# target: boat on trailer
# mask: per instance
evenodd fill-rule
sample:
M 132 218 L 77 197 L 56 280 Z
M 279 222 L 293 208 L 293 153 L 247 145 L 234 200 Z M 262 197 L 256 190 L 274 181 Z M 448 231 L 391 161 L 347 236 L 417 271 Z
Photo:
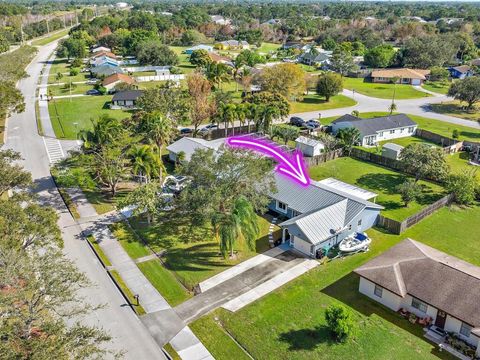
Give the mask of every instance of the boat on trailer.
M 371 241 L 371 239 L 364 233 L 356 233 L 344 239 L 339 243 L 339 250 L 343 252 L 353 252 L 365 249 L 370 245 Z

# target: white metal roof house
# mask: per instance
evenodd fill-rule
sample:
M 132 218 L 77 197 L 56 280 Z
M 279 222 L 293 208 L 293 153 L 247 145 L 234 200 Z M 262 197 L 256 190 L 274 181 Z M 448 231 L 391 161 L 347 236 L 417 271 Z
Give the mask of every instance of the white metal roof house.
M 367 200 L 377 196 L 375 194 L 335 179 L 326 179 L 322 182 L 313 181 L 308 187 L 302 187 L 280 175 L 275 174 L 277 191 L 269 196 L 273 199 L 269 205 L 269 209 L 289 219 L 279 224 L 283 231 L 282 241 L 287 242 L 298 251 L 308 256 L 315 257 L 318 250 L 328 248 L 339 243 L 340 241 L 356 232 L 363 232 L 376 224 L 380 211 L 383 207 Z
M 321 153 L 324 149 L 324 145 L 321 141 L 310 138 L 303 136 L 299 136 L 295 141 L 296 145 L 296 149 L 300 150 L 301 151 L 303 155 L 311 157 L 316 156 L 321 154 Z
M 360 277 L 359 292 L 395 311 L 403 309 L 423 319 L 430 318 L 435 328 L 430 328 L 426 335 L 430 339 L 443 343 L 442 331 L 453 333 L 476 349 L 476 355 L 480 357 L 480 268 L 428 246 L 411 239 L 406 239 L 355 270 Z
M 167 150 L 169 151 L 169 159 L 173 162 L 177 162 L 178 157 L 179 153 L 183 152 L 185 154 L 184 161 L 189 161 L 194 152 L 198 149 L 212 149 L 216 152 L 225 141 L 224 138 L 209 141 L 199 138 L 184 137 L 167 146 Z
M 356 128 L 360 131 L 361 137 L 359 143 L 364 147 L 374 146 L 381 141 L 405 137 L 414 135 L 418 125 L 405 114 L 399 114 L 380 117 L 368 118 L 359 118 L 349 114 L 346 114 L 337 119 L 332 122 L 332 131 L 335 136 L 340 129 L 352 127 Z

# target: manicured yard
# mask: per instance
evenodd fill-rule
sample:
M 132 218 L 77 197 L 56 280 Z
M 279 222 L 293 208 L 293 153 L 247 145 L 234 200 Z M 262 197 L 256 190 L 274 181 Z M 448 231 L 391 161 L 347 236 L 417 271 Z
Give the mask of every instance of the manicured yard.
M 428 81 L 424 83 L 422 87 L 427 90 L 437 93 L 443 94 L 447 94 L 449 88 L 451 84 L 450 82 L 446 81 Z
M 387 143 L 393 143 L 405 147 L 411 144 L 416 143 L 422 143 L 436 146 L 436 144 L 427 140 L 421 138 L 416 136 L 409 136 L 407 137 L 406 137 L 394 139 L 382 141 L 378 143 L 378 145 L 379 146 L 366 148 L 367 147 L 361 147 L 361 149 L 370 152 L 378 154 L 381 154 L 383 145 Z
M 365 81 L 363 78 L 352 78 L 344 77 L 344 88 L 372 97 L 387 99 L 391 99 L 393 95 L 393 91 L 395 86 L 395 99 L 411 99 L 431 96 L 429 94 L 416 90 L 412 86 L 403 84 L 389 84 L 373 83 Z
M 279 49 L 281 45 L 279 44 L 273 43 L 263 42 L 259 48 L 256 50 L 260 53 L 263 53 L 268 54 L 269 52 L 273 52 Z
M 350 98 L 342 95 L 338 95 L 331 98 L 329 102 L 326 102 L 324 97 L 321 97 L 315 94 L 306 95 L 302 101 L 294 102 L 290 102 L 291 107 L 290 112 L 293 113 L 298 113 L 324 110 L 337 108 L 341 108 L 350 106 L 354 106 L 356 102 Z
M 76 139 L 77 130 L 88 129 L 92 128 L 92 122 L 97 120 L 100 116 L 105 114 L 120 119 L 130 117 L 130 112 L 121 110 L 111 110 L 108 106 L 111 100 L 112 96 L 86 96 L 84 97 L 55 99 L 49 102 L 49 111 L 52 123 L 55 133 L 58 138 L 72 139 Z
M 431 106 L 433 111 L 439 113 L 452 116 L 474 121 L 480 121 L 480 112 L 476 109 L 470 111 L 465 108 L 466 103 L 462 103 L 458 101 L 450 101 L 452 102 L 447 102 L 439 104 L 432 104 Z
M 131 223 L 136 230 L 149 244 L 156 251 L 167 250 L 163 257 L 166 267 L 175 273 L 177 278 L 181 280 L 187 289 L 191 289 L 200 282 L 244 260 L 268 249 L 268 236 L 269 222 L 263 217 L 259 217 L 260 235 L 256 243 L 256 248 L 253 252 L 242 242 L 238 242 L 236 256 L 231 259 L 224 259 L 219 252 L 219 246 L 212 234 L 208 225 L 204 227 L 192 227 L 188 221 L 179 217 L 170 217 L 167 212 L 160 222 L 148 227 L 146 223 L 131 218 Z
M 451 137 L 454 129 L 457 129 L 459 133 L 459 140 L 480 141 L 480 131 L 470 127 L 462 126 L 449 123 L 434 119 L 427 118 L 415 115 L 407 114 L 408 116 L 418 124 L 420 128 L 442 135 L 447 137 Z M 366 113 L 361 113 L 360 117 L 364 118 L 368 118 L 378 116 L 384 116 L 389 114 L 385 112 L 368 112 Z M 322 124 L 327 125 L 331 123 L 335 119 L 339 118 L 339 115 L 334 117 L 322 118 L 321 121 Z
M 67 59 L 55 59 L 50 67 L 48 79 L 48 84 L 54 84 L 72 81 L 73 82 L 86 81 L 90 77 L 89 73 L 85 72 L 81 72 L 74 76 L 70 76 L 69 74 L 71 66 L 67 61 Z M 57 79 L 56 77 L 58 73 L 62 73 L 63 77 L 61 79 Z
M 191 329 L 210 352 L 215 359 L 220 360 L 224 359 L 249 360 L 250 358 L 233 339 L 229 337 L 212 315 L 207 315 L 190 324 Z
M 473 172 L 480 182 L 480 169 L 476 166 L 469 164 L 469 154 L 465 152 L 458 152 L 451 155 L 446 155 L 446 160 L 450 167 L 451 172 L 461 174 L 468 173 Z
M 110 225 L 110 229 L 116 238 L 127 253 L 132 259 L 135 259 L 150 255 L 153 253 L 147 246 L 145 246 L 141 239 L 137 237 L 134 231 L 124 222 L 121 222 Z
M 192 296 L 175 278 L 175 276 L 161 264 L 160 260 L 155 259 L 139 263 L 137 265 L 142 272 L 146 277 L 167 301 L 172 306 L 178 305 Z
M 438 185 L 432 183 L 421 181 L 419 182 L 422 187 L 422 195 L 420 199 L 415 202 L 410 203 L 408 207 L 404 206 L 400 196 L 395 189 L 396 186 L 404 182 L 408 177 L 405 175 L 370 163 L 357 160 L 348 157 L 344 157 L 316 166 L 309 168 L 309 172 L 312 179 L 319 180 L 329 177 L 333 177 L 346 182 L 374 192 L 378 194 L 376 202 L 386 208 L 381 213 L 390 218 L 400 221 L 415 213 L 425 206 L 432 203 L 445 195 L 443 188 Z
M 51 36 L 43 37 L 43 38 L 32 41 L 32 45 L 35 46 L 42 46 L 68 35 L 69 29 L 64 29 L 49 35 Z
M 145 311 L 141 305 L 136 305 L 138 301 L 134 298 L 134 294 L 132 292 L 127 286 L 124 281 L 116 270 L 110 270 L 109 272 L 115 281 L 116 283 L 120 288 L 122 292 L 127 298 L 129 302 L 133 305 L 133 308 L 138 315 L 144 315 Z
M 81 84 L 72 84 L 72 89 L 70 94 L 70 91 L 68 83 L 67 85 L 51 85 L 48 87 L 48 91 L 49 95 L 56 96 L 67 96 L 71 94 L 73 95 L 76 94 L 84 94 L 89 90 L 93 89 L 93 85 Z M 65 81 L 69 81 L 68 77 Z
M 183 73 L 187 73 L 192 72 L 197 68 L 189 62 L 189 59 L 190 55 L 183 53 L 186 49 L 190 48 L 190 46 L 170 46 L 170 49 L 175 52 L 178 56 L 180 61 L 179 65 L 175 66 L 181 69 Z

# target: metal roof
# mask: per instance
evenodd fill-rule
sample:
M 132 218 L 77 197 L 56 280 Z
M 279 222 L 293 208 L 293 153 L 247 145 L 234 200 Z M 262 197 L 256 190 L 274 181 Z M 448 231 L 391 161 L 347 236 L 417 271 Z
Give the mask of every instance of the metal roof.
M 377 194 L 356 186 L 344 182 L 333 178 L 327 178 L 319 181 L 319 183 L 331 189 L 332 191 L 339 190 L 347 194 L 350 194 L 356 197 L 360 198 L 364 200 L 368 200 L 373 198 L 377 196 Z
M 369 135 L 373 135 L 380 131 L 384 131 L 389 130 L 400 128 L 413 126 L 418 125 L 405 114 L 399 114 L 380 117 L 368 118 L 364 118 L 366 119 L 356 117 L 349 114 L 347 114 L 333 121 L 332 124 L 336 124 L 344 122 L 350 123 L 351 126 L 357 128 L 360 132 L 363 137 Z
M 382 148 L 384 148 L 396 151 L 401 151 L 404 147 L 400 145 L 393 143 L 387 143 L 383 145 Z
M 310 138 L 304 136 L 300 136 L 294 141 L 297 143 L 303 144 L 315 147 L 316 146 L 320 145 L 323 146 L 323 144 L 321 141 Z
M 185 160 L 189 161 L 194 152 L 198 149 L 210 149 L 217 150 L 226 140 L 222 138 L 210 141 L 198 138 L 184 137 L 167 146 L 167 150 L 173 153 L 177 154 L 181 152 L 185 152 Z

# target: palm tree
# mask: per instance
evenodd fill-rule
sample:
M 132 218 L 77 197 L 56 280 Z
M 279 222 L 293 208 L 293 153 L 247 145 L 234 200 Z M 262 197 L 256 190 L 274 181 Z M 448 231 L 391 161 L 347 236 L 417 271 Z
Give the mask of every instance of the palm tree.
M 390 115 L 397 110 L 397 106 L 395 102 L 393 102 L 389 105 L 388 109 L 390 113 Z
M 243 66 L 243 63 L 238 61 L 234 61 L 233 63 L 232 76 L 235 83 L 236 90 L 234 91 L 238 92 L 238 81 L 240 77 L 240 72 Z
M 253 207 L 251 203 L 242 196 L 235 201 L 231 214 L 223 213 L 215 215 L 212 219 L 212 224 L 215 232 L 219 240 L 220 250 L 225 258 L 228 252 L 230 253 L 230 257 L 234 257 L 234 249 L 236 242 L 240 239 L 244 240 L 249 248 L 254 251 L 255 247 L 255 241 L 259 234 L 258 219 Z
M 262 115 L 262 128 L 264 132 L 266 132 L 271 133 L 271 127 L 274 119 L 280 116 L 280 111 L 276 106 L 272 105 L 267 105 L 266 107 L 265 105 Z
M 253 78 L 251 70 L 247 68 L 243 68 L 242 72 L 240 76 L 240 80 L 242 84 L 245 95 L 249 92 L 250 92 L 250 88 Z
M 351 152 L 354 145 L 355 145 L 359 142 L 361 138 L 361 134 L 359 130 L 357 128 L 351 127 L 347 127 L 349 128 L 344 128 L 340 129 L 337 135 L 337 137 L 340 141 L 342 144 L 347 155 L 350 155 Z
M 145 183 L 148 183 L 151 178 L 154 177 L 159 176 L 160 171 L 158 170 L 163 166 L 159 160 L 153 149 L 151 145 L 139 145 L 130 149 L 128 155 L 131 162 L 132 170 L 133 174 L 137 175 L 140 179 L 145 178 Z
M 208 80 L 219 89 L 221 89 L 221 83 L 225 81 L 228 81 L 229 77 L 229 67 L 226 65 L 222 63 L 213 63 L 213 62 L 208 64 L 205 70 L 205 75 Z
M 241 129 L 245 124 L 245 121 L 247 116 L 248 110 L 248 108 L 246 104 L 243 103 L 241 104 L 236 105 L 236 119 L 239 121 Z
M 82 130 L 77 134 L 78 139 L 83 140 L 83 149 L 95 151 L 94 150 L 109 142 L 112 142 L 122 130 L 120 121 L 107 115 L 102 115 L 93 125 L 93 130 Z
M 227 104 L 221 103 L 218 109 L 218 111 L 217 118 L 224 123 L 225 133 L 225 137 L 229 136 L 228 135 L 228 128 L 229 124 L 232 124 L 234 128 L 234 122 L 237 116 L 236 113 L 236 105 L 231 103 Z
M 140 122 L 140 131 L 143 132 L 146 139 L 154 142 L 157 147 L 159 161 L 162 165 L 162 148 L 173 140 L 178 130 L 172 121 L 166 117 L 161 113 L 157 111 L 153 111 L 155 112 L 147 113 L 141 117 Z M 159 176 L 161 181 L 162 173 L 160 172 Z

